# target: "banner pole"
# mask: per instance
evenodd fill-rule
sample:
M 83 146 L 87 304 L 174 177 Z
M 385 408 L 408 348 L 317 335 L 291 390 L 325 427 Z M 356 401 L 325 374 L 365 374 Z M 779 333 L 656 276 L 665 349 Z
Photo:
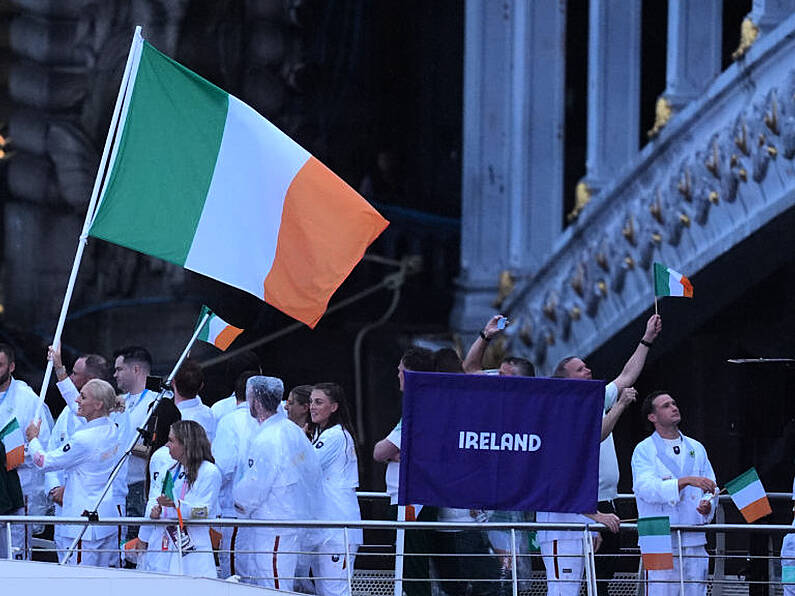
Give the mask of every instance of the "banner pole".
M 511 554 L 512 576 L 512 596 L 518 596 L 518 569 L 517 560 L 516 537 L 516 532 L 515 528 L 511 528 Z
M 404 560 L 404 529 L 398 528 L 396 531 L 395 578 L 394 589 L 394 596 L 402 596 L 402 587 Z M 406 521 L 406 507 L 399 505 L 397 511 L 397 521 Z
M 66 317 L 76 281 L 77 276 L 88 237 L 88 233 L 93 217 L 104 175 L 107 169 L 109 155 L 118 126 L 123 103 L 132 70 L 133 59 L 137 48 L 142 42 L 141 27 L 137 26 L 134 32 L 133 38 L 121 82 L 99 166 L 87 209 L 82 231 L 80 235 L 76 252 L 52 343 L 55 349 L 59 348 Z M 51 376 L 53 367 L 52 361 L 48 360 L 39 395 L 39 401 L 34 419 L 39 419 Z

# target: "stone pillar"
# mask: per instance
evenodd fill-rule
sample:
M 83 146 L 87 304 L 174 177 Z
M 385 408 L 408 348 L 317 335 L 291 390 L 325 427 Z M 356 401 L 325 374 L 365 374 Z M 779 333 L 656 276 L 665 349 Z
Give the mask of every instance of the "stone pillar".
M 666 89 L 663 95 L 673 109 L 679 109 L 700 95 L 721 71 L 722 15 L 722 0 L 700 0 L 696 3 L 689 0 L 668 0 L 668 24 L 666 78 Z
M 544 259 L 561 229 L 562 211 L 563 129 L 565 69 L 565 2 L 527 2 L 523 0 L 472 0 L 466 3 L 465 30 L 461 266 L 456 303 L 451 318 L 453 328 L 464 331 L 477 330 L 495 309 L 493 303 L 501 273 L 507 271 L 516 276 L 528 276 Z
M 631 0 L 591 0 L 590 5 L 588 60 L 587 154 L 585 183 L 590 195 L 596 192 L 637 154 L 639 146 L 640 54 L 641 3 Z

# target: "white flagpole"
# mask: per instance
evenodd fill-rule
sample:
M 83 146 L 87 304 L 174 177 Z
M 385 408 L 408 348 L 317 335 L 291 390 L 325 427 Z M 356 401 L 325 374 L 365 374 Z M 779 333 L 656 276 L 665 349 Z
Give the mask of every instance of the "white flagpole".
M 125 97 L 128 93 L 128 87 L 134 63 L 137 71 L 137 62 L 134 58 L 141 55 L 139 49 L 142 45 L 141 26 L 136 26 L 130 51 L 125 67 L 99 166 L 86 214 L 82 231 L 79 238 L 77 249 L 61 309 L 52 344 L 56 349 L 59 347 L 67 313 L 85 247 L 87 243 L 88 233 L 93 217 L 103 179 L 108 163 L 108 157 L 114 142 L 118 143 L 121 130 L 116 134 Z M 40 418 L 41 412 L 52 372 L 53 362 L 49 359 L 46 369 L 39 396 L 39 402 L 34 419 Z

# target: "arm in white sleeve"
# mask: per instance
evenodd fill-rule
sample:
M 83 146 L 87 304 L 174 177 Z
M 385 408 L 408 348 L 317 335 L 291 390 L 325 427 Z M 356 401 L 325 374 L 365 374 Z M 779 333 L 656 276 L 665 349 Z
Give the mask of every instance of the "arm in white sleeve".
M 218 424 L 216 435 L 211 447 L 216 466 L 224 477 L 230 477 L 234 472 L 239 461 L 238 444 L 240 439 L 236 436 L 233 418 L 225 419 Z
M 705 450 L 702 445 L 701 449 L 701 453 L 703 456 L 703 464 L 700 468 L 700 475 L 704 477 L 709 478 L 714 481 L 716 481 L 716 477 L 714 471 L 708 458 Z M 714 518 L 718 502 L 717 498 L 712 498 L 710 512 L 706 515 L 701 515 L 703 525 L 704 524 L 709 524 Z M 716 488 L 716 493 L 718 492 Z
M 46 451 L 51 451 L 60 447 L 60 441 L 59 437 L 61 426 L 65 426 L 65 423 L 67 414 L 64 414 L 63 417 L 59 416 L 54 427 L 46 446 Z M 45 492 L 48 494 L 55 488 L 63 485 L 63 473 L 60 471 L 50 471 L 45 473 Z
M 69 409 L 76 415 L 78 407 L 76 401 L 77 397 L 79 396 L 79 392 L 69 376 L 62 381 L 58 381 L 56 385 L 59 390 Z
M 219 470 L 215 466 L 203 464 L 194 483 L 181 503 L 181 510 L 184 518 L 205 519 L 215 515 L 218 507 L 218 499 L 222 478 Z
M 249 452 L 249 458 L 244 463 L 245 468 L 240 479 L 233 488 L 233 493 L 235 509 L 242 514 L 248 516 L 266 500 L 277 475 L 277 469 L 274 463 L 274 453 L 263 453 L 264 449 L 258 449 L 255 442 Z
M 314 444 L 315 452 L 320 460 L 321 469 L 325 472 L 330 464 L 337 456 L 344 455 L 345 445 L 345 437 L 343 433 L 334 432 L 332 433 L 327 432 L 320 435 L 320 436 Z
M 71 468 L 87 460 L 91 456 L 91 451 L 83 441 L 77 441 L 71 440 L 63 446 L 49 451 L 45 451 L 39 438 L 34 438 L 29 445 L 29 449 L 33 462 L 36 467 L 45 471 L 65 469 Z
M 652 448 L 647 448 L 642 444 L 637 446 L 633 454 L 631 462 L 633 477 L 633 490 L 636 496 L 649 503 L 673 505 L 679 502 L 680 498 L 678 486 L 678 478 L 673 477 L 663 480 L 656 471 L 656 455 Z

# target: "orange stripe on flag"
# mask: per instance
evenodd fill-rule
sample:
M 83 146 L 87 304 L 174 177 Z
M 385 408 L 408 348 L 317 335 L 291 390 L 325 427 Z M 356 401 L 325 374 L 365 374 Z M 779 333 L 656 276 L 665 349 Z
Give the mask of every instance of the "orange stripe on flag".
M 310 157 L 293 180 L 285 197 L 274 262 L 264 282 L 264 301 L 313 328 L 325 311 L 330 298 L 361 258 L 368 247 L 389 223 L 356 192 L 314 157 Z
M 742 515 L 749 524 L 772 513 L 772 510 L 766 495 L 748 505 L 741 510 Z
M 642 557 L 644 569 L 649 570 L 662 570 L 673 569 L 673 558 L 672 553 L 643 553 Z
M 243 330 L 228 324 L 218 335 L 215 339 L 214 345 L 221 350 L 225 351 L 237 337 L 241 334 Z
M 680 281 L 683 287 L 683 296 L 691 298 L 693 297 L 693 288 L 692 284 L 689 279 L 683 276 Z
M 6 470 L 9 471 L 14 469 L 22 464 L 24 460 L 24 446 L 19 446 L 9 451 L 6 455 Z

